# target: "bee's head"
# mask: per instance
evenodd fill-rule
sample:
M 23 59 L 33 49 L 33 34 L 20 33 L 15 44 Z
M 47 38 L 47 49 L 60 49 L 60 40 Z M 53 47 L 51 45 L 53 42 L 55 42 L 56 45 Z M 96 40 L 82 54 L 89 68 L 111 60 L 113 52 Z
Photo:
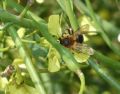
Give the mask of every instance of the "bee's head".
M 74 41 L 71 37 L 67 37 L 62 39 L 60 37 L 59 41 L 60 39 L 60 44 L 61 44 L 66 47 L 71 47 L 69 46 L 73 45 Z

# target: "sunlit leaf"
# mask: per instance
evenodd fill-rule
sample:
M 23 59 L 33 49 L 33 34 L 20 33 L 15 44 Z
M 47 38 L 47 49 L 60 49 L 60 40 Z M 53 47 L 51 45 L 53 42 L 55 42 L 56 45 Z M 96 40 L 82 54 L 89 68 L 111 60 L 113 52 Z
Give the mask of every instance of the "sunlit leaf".
M 15 60 L 14 58 L 13 65 L 15 65 L 23 64 L 23 59 L 19 58 L 16 58 Z
M 21 28 L 23 27 L 19 28 L 17 32 L 20 38 L 23 38 L 25 34 L 26 31 L 25 28 Z
M 81 21 L 80 26 L 81 27 L 85 25 L 89 25 L 89 26 L 88 30 L 84 30 L 80 32 L 82 33 L 86 33 L 85 34 L 87 33 L 92 35 L 96 35 L 96 29 L 94 25 L 94 24 L 93 20 L 92 22 L 90 18 L 86 16 L 82 16 L 81 19 L 80 23 Z
M 50 48 L 51 46 L 51 44 L 43 37 L 41 38 L 40 39 L 40 45 L 44 46 L 45 47 Z
M 44 0 L 36 0 L 36 2 L 40 4 L 44 2 Z
M 90 47 L 86 45 L 88 44 L 83 44 L 79 46 L 79 50 L 77 51 L 78 50 L 74 51 L 73 51 L 75 59 L 80 63 L 85 62 L 89 59 L 90 55 L 93 55 L 94 53 L 93 49 Z
M 22 78 L 20 70 L 17 70 L 17 72 L 15 76 L 17 85 L 20 85 L 23 81 L 23 76 Z
M 15 45 L 11 37 L 7 36 L 6 38 L 6 42 L 7 46 L 11 47 L 11 48 L 15 46 Z M 20 28 L 17 32 L 20 38 L 23 38 L 24 37 L 26 30 L 25 32 L 25 28 Z
M 48 63 L 48 71 L 52 72 L 56 72 L 60 70 L 60 64 L 59 59 L 55 56 L 51 58 L 49 58 Z
M 13 83 L 11 83 L 7 86 L 6 90 L 6 94 L 38 94 L 35 88 L 32 87 L 25 84 L 19 85 L 19 86 Z
M 60 23 L 59 19 L 59 15 L 52 15 L 49 17 L 48 28 L 50 33 L 55 36 L 59 38 L 62 34 L 60 26 L 59 22 Z
M 6 41 L 5 39 L 6 43 L 6 45 L 10 47 L 11 48 L 13 48 L 15 45 L 11 37 L 6 37 Z
M 48 71 L 52 72 L 56 72 L 60 70 L 60 61 L 61 59 L 59 54 L 56 49 L 52 47 L 52 46 L 45 38 L 41 38 L 40 40 L 40 44 L 45 47 L 49 48 L 49 51 L 47 56 L 48 60 Z
M 77 61 L 77 62 L 82 63 L 82 62 L 86 62 L 90 56 L 90 55 L 82 53 L 78 53 L 76 52 L 75 51 L 74 56 Z
M 4 90 L 6 85 L 7 85 L 8 81 L 6 78 L 0 76 L 0 90 Z
M 51 72 L 55 72 L 60 70 L 60 56 L 58 52 L 55 50 L 57 49 L 51 48 L 48 55 L 48 70 Z
M 118 39 L 117 37 L 119 44 L 120 42 L 120 34 L 118 34 Z

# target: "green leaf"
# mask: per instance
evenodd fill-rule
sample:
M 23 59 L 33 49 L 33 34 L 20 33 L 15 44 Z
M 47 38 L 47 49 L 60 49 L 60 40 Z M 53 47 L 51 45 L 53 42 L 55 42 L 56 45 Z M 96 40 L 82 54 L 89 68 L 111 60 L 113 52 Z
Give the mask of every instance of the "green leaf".
M 49 51 L 47 56 L 48 60 L 48 71 L 51 72 L 56 72 L 60 70 L 60 62 L 61 58 L 60 55 L 55 48 L 53 48 L 51 44 L 50 44 L 44 37 L 40 39 L 40 44 L 44 46 L 45 47 L 49 48 Z
M 19 86 L 15 84 L 11 83 L 7 86 L 6 90 L 6 94 L 38 94 L 37 90 L 34 88 L 25 84 L 19 85 Z
M 62 37 L 61 27 L 60 29 L 60 25 L 59 21 L 60 23 L 59 19 L 59 15 L 52 15 L 49 17 L 48 28 L 50 33 L 55 36 L 59 38 L 61 35 Z
M 8 47 L 13 48 L 15 45 L 11 37 L 8 36 L 8 38 L 7 36 L 5 42 Z
M 45 0 L 36 0 L 36 2 L 40 4 L 44 3 Z
M 93 49 L 86 44 L 81 44 L 83 45 L 79 45 L 79 47 L 78 51 L 76 50 L 77 51 L 73 51 L 74 55 L 74 56 L 78 63 L 79 62 L 80 63 L 85 62 L 89 59 L 90 55 L 93 55 L 94 53 Z
M 51 57 L 48 62 L 48 71 L 52 72 L 56 72 L 60 70 L 60 63 L 57 57 L 55 55 L 54 58 L 53 56 L 51 60 Z
M 80 53 L 74 52 L 74 56 L 77 61 L 77 62 L 81 63 L 85 62 L 89 59 L 90 55 L 84 53 Z
M 26 32 L 25 28 L 21 27 L 22 28 L 19 28 L 17 32 L 20 38 L 23 38 L 25 36 L 25 32 Z
M 18 85 L 22 83 L 23 81 L 23 76 L 22 78 L 21 73 L 19 69 L 15 76 L 16 80 L 16 82 Z
M 8 80 L 6 78 L 0 76 L 0 91 L 5 89 L 6 84 L 7 86 Z
M 65 12 L 66 12 L 65 5 L 64 1 L 62 0 L 57 0 L 57 1 L 64 11 Z M 73 0 L 70 0 L 70 4 L 73 11 Z
M 51 48 L 48 55 L 48 71 L 52 72 L 56 72 L 60 70 L 60 58 L 61 60 L 59 53 L 55 50 L 57 49 Z
M 51 44 L 43 37 L 41 37 L 40 40 L 40 45 L 45 46 L 43 47 L 50 48 L 51 46 Z

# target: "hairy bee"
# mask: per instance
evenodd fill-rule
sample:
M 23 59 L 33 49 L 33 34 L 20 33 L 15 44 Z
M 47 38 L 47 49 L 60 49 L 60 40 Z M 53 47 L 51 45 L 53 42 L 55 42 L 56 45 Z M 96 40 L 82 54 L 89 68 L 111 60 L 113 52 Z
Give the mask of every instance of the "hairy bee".
M 67 32 L 63 33 L 62 37 L 59 38 L 60 44 L 67 48 L 72 49 L 70 50 L 74 50 L 78 52 L 86 53 L 86 52 L 91 55 L 93 54 L 92 50 L 85 44 L 83 44 L 84 39 L 83 34 L 85 30 L 85 32 L 88 31 L 89 27 L 89 25 L 87 24 L 85 25 L 83 25 L 80 29 L 75 32 L 73 32 L 73 30 L 71 28 L 67 29 Z

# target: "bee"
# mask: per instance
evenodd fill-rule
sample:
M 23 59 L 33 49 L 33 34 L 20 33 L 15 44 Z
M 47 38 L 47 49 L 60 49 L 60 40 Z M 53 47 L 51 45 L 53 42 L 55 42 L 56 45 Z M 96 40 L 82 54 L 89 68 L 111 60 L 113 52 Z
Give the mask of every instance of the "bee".
M 80 26 L 80 29 L 75 32 L 74 32 L 72 28 L 70 28 L 66 30 L 68 32 L 64 32 L 62 36 L 62 37 L 59 38 L 60 44 L 67 48 L 71 49 L 72 51 L 76 50 L 74 51 L 85 53 L 87 52 L 88 54 L 92 55 L 93 53 L 91 49 L 92 48 L 90 48 L 85 44 L 83 44 L 84 40 L 84 39 L 83 35 L 85 31 L 85 34 L 87 30 L 88 32 L 89 26 L 87 23 L 85 26 L 84 24 L 81 28 Z
M 8 65 L 4 71 L 0 74 L 2 77 L 10 77 L 14 71 L 15 70 L 13 66 L 14 65 Z

